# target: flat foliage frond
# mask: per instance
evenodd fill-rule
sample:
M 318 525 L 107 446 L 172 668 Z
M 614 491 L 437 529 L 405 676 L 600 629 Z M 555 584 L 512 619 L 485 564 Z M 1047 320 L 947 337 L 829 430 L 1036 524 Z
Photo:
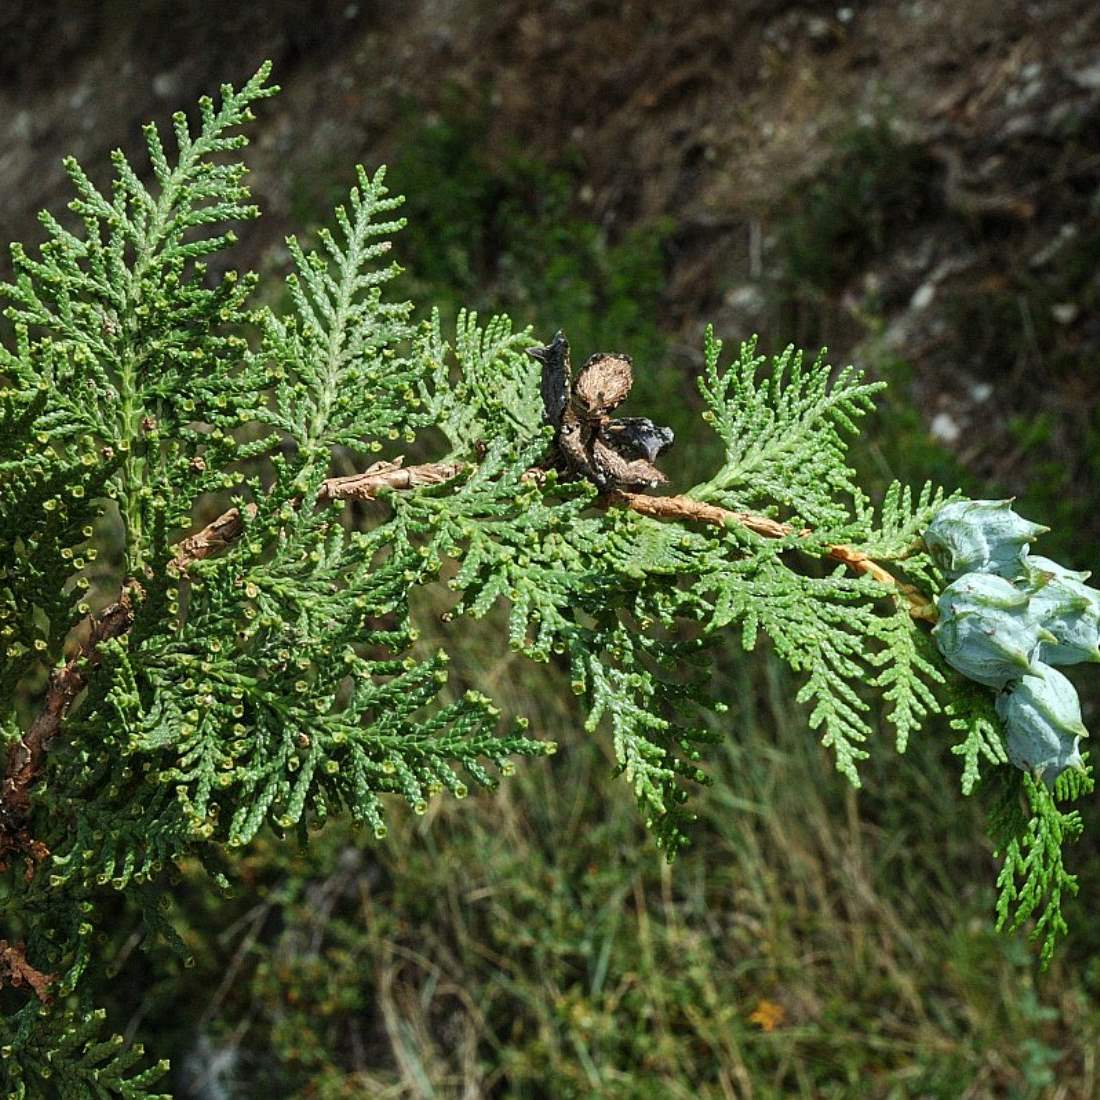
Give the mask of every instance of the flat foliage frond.
M 58 1011 L 44 1019 L 33 1005 L 18 1014 L 5 1049 L 6 1096 L 13 1100 L 27 1100 L 48 1095 L 70 1100 L 171 1100 L 170 1094 L 157 1091 L 154 1087 L 165 1078 L 169 1067 L 165 1060 L 149 1066 L 141 1044 L 127 1044 L 123 1036 L 116 1033 L 105 1039 L 100 1038 L 107 1014 L 101 1009 L 86 1012 Z
M 1078 878 L 1065 869 L 1063 846 L 1079 836 L 1084 826 L 1079 811 L 1063 812 L 1057 802 L 1072 799 L 1093 791 L 1092 775 L 1071 770 L 1061 777 L 1053 791 L 1031 775 L 1015 773 L 1003 784 L 999 799 L 990 808 L 990 829 L 1003 861 L 998 877 L 997 927 L 1015 930 L 1035 916 L 1030 938 L 1041 942 L 1041 957 L 1044 967 L 1051 960 L 1057 939 L 1068 931 L 1062 908 L 1063 899 L 1078 893 Z
M 825 365 L 823 352 L 810 366 L 792 346 L 772 358 L 767 375 L 761 374 L 767 358 L 756 353 L 755 339 L 742 344 L 736 362 L 727 367 L 719 366 L 722 344 L 707 327 L 703 373 L 698 384 L 707 407 L 705 415 L 726 448 L 722 468 L 710 481 L 692 491 L 695 497 L 735 509 L 763 509 L 770 515 L 776 512 L 819 529 L 845 524 L 854 509 L 863 509 L 865 498 L 846 462 L 846 437 L 858 432 L 857 420 L 873 407 L 872 397 L 884 384 L 864 382 L 860 372 L 848 366 L 834 375 Z
M 470 454 L 494 441 L 509 440 L 521 446 L 539 433 L 544 419 L 537 374 L 523 350 L 533 342 L 530 330 L 514 332 L 510 318 L 497 316 L 480 326 L 476 312 L 461 310 L 458 316 L 453 346 L 443 337 L 439 312 L 435 309 L 417 341 L 416 355 L 424 369 L 419 395 L 437 427 L 445 433 L 454 455 Z
M 411 336 L 410 303 L 385 301 L 384 288 L 401 270 L 395 262 L 380 263 L 393 247 L 390 237 L 406 223 L 390 216 L 403 200 L 387 193 L 384 168 L 371 176 L 359 165 L 356 186 L 335 213 L 337 231 L 321 229 L 319 248 L 308 252 L 294 236 L 287 241 L 296 270 L 286 281 L 293 309 L 285 318 L 268 312 L 264 319 L 264 350 L 279 377 L 272 409 L 259 412 L 259 419 L 280 429 L 303 449 L 324 455 L 331 446 L 379 450 L 383 441 L 402 437 L 412 443 L 416 428 L 432 421 L 417 409 L 418 364 L 403 355 L 403 345 Z
M 952 753 L 963 758 L 962 789 L 964 794 L 971 794 L 980 777 L 980 766 L 983 759 L 990 765 L 997 766 L 1008 763 L 1001 724 L 996 714 L 990 693 L 977 686 L 966 683 L 956 676 L 955 693 L 945 708 L 950 727 L 964 735 L 962 740 L 952 747 Z

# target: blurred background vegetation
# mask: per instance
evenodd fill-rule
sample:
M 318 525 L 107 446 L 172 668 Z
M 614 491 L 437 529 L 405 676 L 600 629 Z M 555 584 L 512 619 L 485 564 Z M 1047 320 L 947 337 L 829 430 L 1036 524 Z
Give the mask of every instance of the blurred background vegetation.
M 387 164 L 410 221 L 398 244 L 404 290 L 421 308 L 505 310 L 543 339 L 562 326 L 578 352 L 629 350 L 639 375 L 630 410 L 658 415 L 678 432 L 666 469 L 684 487 L 713 461 L 693 386 L 705 320 L 731 341 L 759 332 L 764 350 L 823 344 L 893 384 L 855 455 L 873 493 L 892 477 L 1020 498 L 1019 511 L 1054 528 L 1043 551 L 1078 568 L 1100 569 L 1100 310 L 1100 12 L 1086 0 L 832 3 L 414 1 L 404 4 L 277 0 L 224 7 L 153 0 L 75 4 L 7 1 L 0 20 L 0 239 L 37 240 L 34 210 L 64 202 L 60 155 L 75 151 L 99 179 L 114 144 L 133 150 L 140 120 L 165 114 L 271 55 L 285 93 L 263 111 L 249 156 L 265 220 L 248 227 L 234 262 L 277 276 L 286 268 L 284 232 L 314 233 L 346 190 L 355 162 Z M 857 794 L 847 788 L 809 732 L 785 674 L 765 653 L 722 652 L 714 687 L 729 702 L 691 850 L 668 867 L 648 839 L 605 741 L 585 734 L 562 675 L 510 656 L 493 621 L 449 639 L 440 592 L 420 598 L 426 646 L 446 642 L 456 657 L 455 691 L 474 683 L 562 746 L 555 758 L 524 766 L 496 793 L 394 817 L 385 842 L 333 824 L 303 848 L 267 837 L 226 870 L 233 890 L 221 895 L 201 868 L 182 867 L 163 899 L 183 939 L 173 951 L 123 907 L 98 931 L 112 966 L 106 987 L 116 1025 L 172 1060 L 178 1097 L 441 1098 L 1095 1097 L 1100 1094 L 1099 812 L 1086 806 L 1087 836 L 1070 855 L 1083 889 L 1069 910 L 1071 937 L 1044 975 L 1024 938 L 991 933 L 994 861 L 977 799 L 958 794 L 959 767 L 935 726 L 898 758 L 884 736 Z M 1096 676 L 1083 680 L 1087 721 L 1100 715 Z

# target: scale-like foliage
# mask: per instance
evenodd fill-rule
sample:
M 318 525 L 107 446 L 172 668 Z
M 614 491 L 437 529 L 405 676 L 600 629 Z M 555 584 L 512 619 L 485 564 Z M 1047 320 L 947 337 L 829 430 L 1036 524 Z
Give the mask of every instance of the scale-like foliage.
M 876 561 L 911 561 L 915 558 L 927 556 L 922 536 L 932 518 L 949 500 L 942 489 L 926 483 L 914 500 L 911 488 L 895 481 L 888 488 L 880 508 L 878 524 L 868 523 L 869 530 L 860 540 L 861 549 Z
M 1035 916 L 1030 938 L 1041 941 L 1041 955 L 1044 965 L 1050 961 L 1058 938 L 1068 931 L 1062 911 L 1063 898 L 1078 893 L 1078 878 L 1065 869 L 1063 846 L 1079 836 L 1084 826 L 1078 811 L 1063 812 L 1057 802 L 1077 799 L 1095 789 L 1090 774 L 1070 770 L 1060 776 L 1052 791 L 1040 780 L 1026 774 L 1013 774 L 990 809 L 990 828 L 1004 862 L 998 876 L 997 928 L 1015 930 Z
M 727 368 L 708 329 L 700 387 L 725 452 L 716 476 L 679 497 L 636 497 L 577 450 L 667 439 L 645 419 L 603 420 L 630 387 L 623 361 L 586 381 L 603 395 L 547 417 L 531 333 L 463 312 L 449 340 L 436 313 L 418 329 L 409 303 L 388 301 L 390 237 L 402 226 L 381 171 L 358 180 L 314 251 L 292 239 L 283 313 L 248 305 L 253 276 L 211 278 L 202 260 L 232 242 L 232 224 L 254 216 L 235 151 L 252 104 L 270 94 L 266 66 L 241 89 L 201 103 L 197 133 L 177 114 L 175 163 L 149 126 L 149 183 L 118 153 L 110 198 L 70 161 L 76 230 L 46 214 L 40 259 L 14 248 L 15 282 L 2 288 L 16 339 L 0 355 L 0 735 L 8 762 L 0 816 L 0 887 L 22 969 L 55 1003 L 27 1002 L 5 1022 L 0 1072 L 7 1096 L 147 1097 L 162 1068 L 143 1069 L 140 1049 L 98 1040 L 98 1017 L 70 1012 L 103 967 L 102 892 L 126 891 L 138 901 L 148 936 L 174 939 L 160 905 L 169 868 L 186 856 L 210 866 L 266 829 L 300 837 L 340 812 L 382 836 L 389 801 L 423 812 L 433 796 L 494 784 L 515 756 L 553 751 L 476 690 L 450 691 L 447 653 L 419 650 L 409 594 L 443 577 L 457 595 L 446 619 L 505 611 L 507 644 L 519 654 L 566 668 L 593 737 L 605 729 L 649 827 L 670 856 L 688 842 L 691 792 L 705 780 L 706 710 L 724 709 L 710 694 L 707 654 L 731 625 L 749 649 L 762 637 L 803 680 L 797 699 L 852 784 L 885 723 L 900 752 L 946 701 L 965 790 L 1000 785 L 993 830 L 1004 857 L 998 922 L 1011 927 L 1035 917 L 1045 959 L 1064 924 L 1058 903 L 1077 887 L 1060 854 L 1081 821 L 1055 804 L 1086 792 L 1088 775 L 1063 775 L 1053 793 L 1029 775 L 1005 784 L 1006 752 L 990 694 L 949 676 L 927 633 L 943 580 L 920 536 L 945 499 L 940 490 L 891 488 L 876 516 L 847 463 L 845 445 L 879 385 L 788 350 L 767 364 L 750 341 Z M 448 441 L 440 461 L 406 469 L 394 457 L 334 489 L 331 462 L 415 440 L 429 426 Z M 341 496 L 378 502 L 369 527 L 354 531 Z
M 210 99 L 200 101 L 198 134 L 193 133 L 182 111 L 172 118 L 178 158 L 171 164 L 156 126 L 149 123 L 144 132 L 155 189 L 149 188 L 119 150 L 111 155 L 116 173 L 110 198 L 99 191 L 75 159 L 64 163 L 77 196 L 69 203 L 83 230 L 76 233 L 47 213 L 41 219 L 48 238 L 37 261 L 20 246 L 12 245 L 15 282 L 0 289 L 10 303 L 5 315 L 34 341 L 20 349 L 18 369 L 7 355 L 0 368 L 24 385 L 45 382 L 50 400 L 40 416 L 40 431 L 48 435 L 50 447 L 72 461 L 102 468 L 122 456 L 111 486 L 126 525 L 128 550 L 139 564 L 146 532 L 167 521 L 186 527 L 191 500 L 225 480 L 221 469 L 201 477 L 193 461 L 207 437 L 221 444 L 224 432 L 250 419 L 265 377 L 235 327 L 249 319 L 243 303 L 256 280 L 229 272 L 209 286 L 202 259 L 225 248 L 236 239 L 231 225 L 259 215 L 244 184 L 244 164 L 221 158 L 247 144 L 236 129 L 253 118 L 250 105 L 273 94 L 266 65 L 238 91 L 224 85 L 220 106 Z
M 473 451 L 503 438 L 522 444 L 538 433 L 543 418 L 537 375 L 524 351 L 532 342 L 530 331 L 514 332 L 509 317 L 495 316 L 482 328 L 475 312 L 459 312 L 453 349 L 442 335 L 439 311 L 434 310 L 419 339 L 416 354 L 425 369 L 419 392 L 433 423 L 445 433 L 454 453 Z
M 920 730 L 927 715 L 939 713 L 940 705 L 935 694 L 934 685 L 944 683 L 944 676 L 938 666 L 938 656 L 926 632 L 916 624 L 903 606 L 895 605 L 893 613 L 879 620 L 871 629 L 871 633 L 881 644 L 869 660 L 879 671 L 870 684 L 882 690 L 882 698 L 890 705 L 885 716 L 895 731 L 897 751 L 904 752 L 911 734 Z
M 722 345 L 708 326 L 704 357 L 705 367 L 698 385 L 708 407 L 704 415 L 726 446 L 723 466 L 716 476 L 691 492 L 693 496 L 734 509 L 763 509 L 782 512 L 796 521 L 822 529 L 847 522 L 853 509 L 863 508 L 866 499 L 846 461 L 846 436 L 858 432 L 857 420 L 873 407 L 872 397 L 883 384 L 864 382 L 860 373 L 849 366 L 834 375 L 824 362 L 824 351 L 809 367 L 792 345 L 772 360 L 770 374 L 761 377 L 766 358 L 756 354 L 756 339 L 741 344 L 737 362 L 724 370 L 719 366 Z
M 845 433 L 851 433 L 879 385 L 865 382 L 852 370 L 841 371 L 833 380 L 820 359 L 809 371 L 791 348 L 773 360 L 771 374 L 762 378 L 763 357 L 755 356 L 755 343 L 742 344 L 737 362 L 724 369 L 720 364 L 721 344 L 708 329 L 701 389 L 709 407 L 705 414 L 726 445 L 725 463 L 718 475 L 688 495 L 738 510 L 768 506 L 793 518 L 786 538 L 755 539 L 751 552 L 709 574 L 710 629 L 739 621 L 746 649 L 754 646 L 758 631 L 768 634 L 778 655 L 806 678 L 798 700 L 810 705 L 810 726 L 821 729 L 823 743 L 835 750 L 838 769 L 858 786 L 858 762 L 868 754 L 864 745 L 873 734 L 872 710 L 861 689 L 866 683 L 882 689 L 900 752 L 928 714 L 939 711 L 933 685 L 942 682 L 936 655 L 897 592 L 870 577 L 854 578 L 841 568 L 828 577 L 803 576 L 789 568 L 786 556 L 795 551 L 829 555 L 833 546 L 852 539 L 857 554 L 876 561 L 904 560 L 904 575 L 929 582 L 931 566 L 918 535 L 944 497 L 927 485 L 916 502 L 896 485 L 886 495 L 878 527 L 846 461 Z M 803 521 L 814 523 L 812 532 L 798 529 Z
M 945 708 L 951 728 L 963 734 L 963 740 L 952 747 L 951 752 L 962 757 L 964 764 L 961 782 L 963 793 L 969 795 L 980 779 L 980 763 L 983 758 L 992 766 L 1008 764 L 1003 735 L 990 693 L 955 676 L 955 695 Z
M 358 186 L 351 190 L 348 204 L 335 209 L 338 233 L 320 230 L 320 249 L 308 253 L 293 236 L 287 242 L 297 271 L 286 280 L 294 311 L 286 319 L 266 314 L 264 352 L 280 368 L 273 409 L 258 413 L 260 419 L 281 429 L 305 451 L 323 456 L 334 445 L 379 451 L 382 441 L 402 437 L 412 443 L 416 427 L 433 421 L 416 409 L 417 369 L 401 352 L 412 331 L 408 323 L 410 303 L 383 301 L 384 286 L 400 272 L 397 264 L 375 265 L 391 248 L 390 236 L 405 224 L 401 219 L 380 220 L 400 206 L 401 198 L 387 194 L 384 168 L 371 177 L 361 166 L 357 168 Z
M 79 1014 L 62 1010 L 43 1020 L 31 1005 L 31 1011 L 23 1010 L 12 1029 L 12 1037 L 0 1050 L 0 1056 L 10 1068 L 5 1096 L 13 1100 L 32 1100 L 38 1096 L 55 1095 L 64 1100 L 104 1100 L 118 1096 L 126 1100 L 171 1100 L 170 1094 L 153 1091 L 153 1087 L 164 1080 L 169 1068 L 165 1060 L 150 1067 L 139 1068 L 145 1057 L 141 1044 L 127 1044 L 123 1036 L 117 1033 L 104 1040 L 100 1038 L 107 1014 L 101 1009 Z

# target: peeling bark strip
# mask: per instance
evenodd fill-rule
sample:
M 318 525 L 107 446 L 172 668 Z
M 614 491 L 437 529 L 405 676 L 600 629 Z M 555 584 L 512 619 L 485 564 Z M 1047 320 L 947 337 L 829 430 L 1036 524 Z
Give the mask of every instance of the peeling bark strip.
M 769 518 L 751 513 L 733 511 L 698 501 L 685 496 L 653 497 L 635 493 L 618 492 L 607 497 L 608 503 L 619 504 L 639 513 L 653 518 L 696 521 L 722 527 L 727 523 L 735 523 L 768 538 L 782 538 L 794 533 L 791 526 Z
M 29 852 L 36 861 L 47 854 L 40 844 L 35 855 L 35 844 L 21 829 L 28 812 L 30 788 L 41 769 L 49 743 L 57 733 L 69 706 L 86 684 L 85 661 L 94 664 L 97 646 L 103 641 L 126 633 L 132 622 L 133 608 L 129 590 L 124 590 L 119 600 L 91 619 L 87 637 L 81 644 L 77 654 L 51 673 L 43 705 L 25 735 L 9 749 L 5 773 L 0 790 L 0 866 L 6 866 L 6 855 L 13 851 Z
M 15 988 L 29 986 L 44 1005 L 52 1000 L 47 988 L 55 980 L 55 976 L 39 971 L 28 962 L 25 955 L 26 945 L 22 942 L 11 944 L 6 940 L 0 938 L 0 989 L 6 984 Z
M 133 614 L 131 581 L 118 601 L 91 619 L 88 635 L 76 655 L 51 673 L 43 705 L 25 736 L 10 749 L 0 792 L 0 868 L 6 867 L 8 854 L 21 853 L 28 856 L 28 874 L 47 853 L 23 828 L 30 808 L 30 790 L 42 769 L 49 744 L 57 734 L 69 707 L 85 686 L 88 668 L 95 666 L 97 645 L 130 630 Z M 464 463 L 433 463 L 404 467 L 400 458 L 390 462 L 378 462 L 362 473 L 325 480 L 316 498 L 319 504 L 334 500 L 374 500 L 382 491 L 402 491 L 449 481 L 470 467 Z M 602 498 L 605 504 L 624 506 L 638 513 L 660 519 L 703 522 L 720 527 L 733 522 L 767 538 L 782 538 L 797 532 L 791 525 L 751 513 L 731 511 L 682 496 L 656 497 L 616 490 Z M 173 564 L 179 572 L 231 545 L 243 532 L 245 523 L 240 509 L 233 507 L 180 543 Z M 828 556 L 881 583 L 897 588 L 908 602 L 913 619 L 935 621 L 936 608 L 919 590 L 901 582 L 855 547 L 835 545 L 828 548 Z M 255 504 L 245 508 L 254 514 Z M 796 533 L 807 536 L 808 529 Z
M 209 557 L 238 538 L 244 529 L 244 524 L 241 511 L 235 507 L 228 510 L 196 533 L 182 540 L 179 546 L 173 563 L 179 571 L 183 571 L 194 562 Z M 255 513 L 255 505 L 248 505 L 245 509 Z
M 468 468 L 466 463 L 430 463 L 406 468 L 402 466 L 402 458 L 390 462 L 378 462 L 360 474 L 328 479 L 324 482 L 318 495 L 318 502 L 342 499 L 375 499 L 380 491 L 387 489 L 404 491 L 427 485 L 443 483 L 455 477 Z

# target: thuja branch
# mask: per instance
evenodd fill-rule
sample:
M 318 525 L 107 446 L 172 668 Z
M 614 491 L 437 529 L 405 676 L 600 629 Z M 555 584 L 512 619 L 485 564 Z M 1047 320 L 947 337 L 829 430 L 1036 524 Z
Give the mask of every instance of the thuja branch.
M 0 1060 L 3 1095 L 76 1095 L 89 1079 L 138 1099 L 165 1068 L 134 1071 L 131 1053 L 106 1056 L 95 1015 L 75 1021 L 68 1007 L 82 974 L 101 972 L 90 936 L 99 887 L 141 890 L 187 853 L 247 845 L 267 826 L 285 836 L 341 812 L 382 838 L 385 802 L 396 797 L 421 814 L 436 794 L 492 786 L 516 756 L 543 756 L 554 744 L 525 735 L 521 718 L 502 731 L 499 709 L 479 691 L 449 692 L 448 653 L 416 651 L 410 592 L 447 568 L 460 600 L 446 614 L 479 618 L 506 602 L 508 646 L 541 662 L 559 654 L 583 707 L 585 730 L 610 727 L 616 760 L 659 844 L 672 855 L 688 842 L 689 797 L 719 726 L 691 719 L 697 704 L 719 712 L 698 657 L 720 631 L 738 631 L 747 650 L 762 636 L 803 682 L 795 698 L 851 783 L 885 724 L 900 751 L 946 703 L 968 794 L 991 767 L 1032 769 L 1009 793 L 994 834 L 1004 858 L 1000 921 L 1037 919 L 1049 942 L 1063 927 L 1057 905 L 1076 888 L 1060 857 L 1081 821 L 1056 805 L 1092 789 L 1076 743 L 1083 734 L 1070 683 L 1033 654 L 1055 663 L 1100 656 L 1100 596 L 1071 571 L 1002 544 L 1029 534 L 997 507 L 893 484 L 875 509 L 844 455 L 881 384 L 789 349 L 767 361 L 748 340 L 729 363 L 709 330 L 698 385 L 722 454 L 718 471 L 686 495 L 646 496 L 667 479 L 657 463 L 674 432 L 644 416 L 619 414 L 634 381 L 630 356 L 597 351 L 574 371 L 564 334 L 537 348 L 503 316 L 484 323 L 463 310 L 449 339 L 437 314 L 417 329 L 411 303 L 390 300 L 385 286 L 400 270 L 387 257 L 400 201 L 364 169 L 314 251 L 291 239 L 285 313 L 248 307 L 254 276 L 212 278 L 195 266 L 230 243 L 233 226 L 255 215 L 234 150 L 251 104 L 270 94 L 264 69 L 242 89 L 200 103 L 197 129 L 175 115 L 176 165 L 155 128 L 146 129 L 152 185 L 119 154 L 109 197 L 71 160 L 76 231 L 47 214 L 40 259 L 15 248 L 16 282 L 0 287 L 17 340 L 0 354 L 0 675 L 7 689 L 0 801 L 0 867 L 16 933 L 0 941 L 0 983 L 31 989 Z M 407 466 L 398 459 L 322 483 L 324 457 L 340 447 L 363 453 L 429 428 L 448 439 L 448 461 Z M 120 509 L 128 547 L 117 600 L 94 616 L 83 601 L 105 499 Z M 192 501 L 239 484 L 238 470 L 282 441 L 271 487 L 172 544 L 165 533 L 190 529 Z M 421 489 L 392 501 L 389 521 L 351 532 L 326 504 Z M 17 707 L 19 688 L 50 667 L 38 714 L 24 728 Z M 1049 704 L 1062 708 L 1056 730 L 1026 727 Z M 989 679 L 990 661 L 1007 665 L 1011 687 Z M 799 568 L 808 556 L 840 567 Z
M 808 528 L 796 529 L 791 525 L 749 512 L 731 510 L 699 501 L 687 496 L 656 497 L 620 491 L 607 497 L 607 503 L 625 506 L 638 513 L 660 519 L 696 521 L 720 527 L 733 523 L 768 538 L 784 538 L 796 533 L 801 537 L 809 537 L 813 532 Z M 899 580 L 881 565 L 857 548 L 842 544 L 827 547 L 827 556 L 846 565 L 858 574 L 867 575 L 882 584 L 896 589 L 908 603 L 911 617 L 920 621 L 935 622 L 937 617 L 935 603 L 917 588 Z
M 385 286 L 400 270 L 387 256 L 399 200 L 364 169 L 314 251 L 291 240 L 286 312 L 248 308 L 253 276 L 212 278 L 193 266 L 229 243 L 232 225 L 253 216 L 231 132 L 266 93 L 262 73 L 240 93 L 223 89 L 224 109 L 203 101 L 195 134 L 182 112 L 173 119 L 180 164 L 173 168 L 157 130 L 147 130 L 153 191 L 120 155 L 110 199 L 71 161 L 81 233 L 47 215 L 40 260 L 15 249 L 16 283 L 0 287 L 17 340 L 0 351 L 0 672 L 7 690 L 0 800 L 0 866 L 13 928 L 0 943 L 0 984 L 27 990 L 0 1059 L 3 1095 L 76 1095 L 88 1079 L 138 1100 L 165 1067 L 132 1072 L 136 1053 L 106 1054 L 81 976 L 105 971 L 92 937 L 102 886 L 140 893 L 186 855 L 247 846 L 264 828 L 292 836 L 339 812 L 383 838 L 385 803 L 394 798 L 423 814 L 436 794 L 493 786 L 515 758 L 554 750 L 473 689 L 455 697 L 444 651 L 424 655 L 410 608 L 412 590 L 445 572 L 459 599 L 445 614 L 480 618 L 504 602 L 508 646 L 536 660 L 565 663 L 589 733 L 608 726 L 616 761 L 659 845 L 672 856 L 688 842 L 691 790 L 707 780 L 702 753 L 724 724 L 696 721 L 698 706 L 720 714 L 701 656 L 720 633 L 737 632 L 745 650 L 762 638 L 802 682 L 795 698 L 850 783 L 886 727 L 900 750 L 945 708 L 966 794 L 1005 764 L 1031 773 L 1006 784 L 993 835 L 1003 856 L 1000 924 L 1036 919 L 1047 953 L 1065 926 L 1058 905 L 1077 888 L 1060 855 L 1082 823 L 1059 805 L 1092 789 L 1078 744 L 1084 734 L 1072 686 L 1051 664 L 1100 656 L 1100 595 L 1059 564 L 1023 555 L 1030 530 L 996 507 L 894 483 L 875 508 L 844 457 L 881 384 L 789 349 L 767 361 L 748 340 L 728 363 L 708 330 L 698 389 L 722 453 L 717 471 L 685 495 L 646 496 L 667 481 L 657 459 L 673 442 L 672 428 L 621 411 L 634 382 L 630 356 L 596 351 L 574 371 L 564 334 L 537 348 L 505 318 L 461 313 L 449 339 L 437 315 L 417 329 L 411 303 L 390 301 Z M 92 617 L 83 598 L 106 499 L 120 509 L 128 546 L 116 602 Z M 407 466 L 398 459 L 322 482 L 325 456 L 342 447 L 361 454 L 430 428 L 448 439 L 448 461 Z M 231 487 L 279 439 L 271 486 L 172 544 L 166 533 L 191 529 L 193 501 Z M 393 514 L 354 532 L 326 504 L 385 496 Z M 16 707 L 19 689 L 50 668 L 38 713 L 25 728 Z
M 784 538 L 796 533 L 803 538 L 813 534 L 809 528 L 796 529 L 789 524 L 749 512 L 731 510 L 704 503 L 682 495 L 660 497 L 616 490 L 600 497 L 602 504 L 623 506 L 642 515 L 674 521 L 696 521 L 719 527 L 734 523 L 767 538 Z M 407 467 L 399 459 L 393 462 L 378 462 L 362 473 L 325 480 L 317 497 L 318 504 L 334 500 L 373 500 L 384 490 L 407 490 L 448 481 L 471 468 L 468 464 L 453 462 L 430 463 Z M 881 584 L 897 589 L 907 601 L 914 619 L 932 622 L 936 620 L 935 604 L 915 587 L 901 581 L 862 551 L 846 544 L 828 546 L 827 556 L 845 564 L 857 574 L 868 575 Z M 222 514 L 197 533 L 184 540 L 176 557 L 176 568 L 184 570 L 194 561 L 209 556 L 233 541 L 243 531 L 243 519 L 238 508 L 232 508 Z M 537 467 L 528 471 L 528 477 L 537 478 L 546 472 Z
M 136 581 L 129 581 L 116 602 L 86 620 L 85 632 L 75 654 L 51 673 L 42 706 L 25 735 L 10 748 L 0 792 L 0 866 L 5 865 L 8 854 L 22 851 L 37 862 L 48 853 L 25 832 L 24 824 L 30 808 L 30 792 L 43 767 L 47 751 L 75 699 L 86 686 L 89 671 L 95 666 L 97 647 L 103 642 L 127 633 L 133 622 L 133 598 L 141 593 Z M 318 504 L 333 500 L 373 500 L 384 490 L 407 490 L 452 479 L 464 468 L 460 463 L 429 463 L 405 468 L 400 460 L 376 463 L 363 473 L 328 479 L 323 483 L 317 498 Z M 193 563 L 210 557 L 234 542 L 244 530 L 245 522 L 240 508 L 232 507 L 180 543 L 172 565 L 176 573 L 185 573 Z
M 94 668 L 98 644 L 126 633 L 132 624 L 136 582 L 131 581 L 117 602 L 90 619 L 77 652 L 51 674 L 43 705 L 25 736 L 10 751 L 0 799 L 0 860 L 6 852 L 23 851 L 39 859 L 45 854 L 22 829 L 29 809 L 30 791 L 42 769 L 46 753 L 72 703 L 86 685 L 89 671 Z M 734 523 L 767 538 L 785 538 L 797 532 L 791 525 L 755 513 L 725 509 L 680 495 L 660 497 L 614 490 L 600 498 L 604 505 L 624 507 L 655 519 L 723 526 Z M 318 504 L 334 500 L 374 500 L 383 491 L 405 491 L 450 480 L 471 467 L 457 462 L 428 463 L 405 467 L 400 460 L 376 463 L 361 473 L 326 479 L 317 496 Z M 231 545 L 244 531 L 245 519 L 239 506 L 227 510 L 180 543 L 172 565 L 181 574 L 196 562 L 208 558 Z M 935 605 L 914 587 L 900 581 L 864 553 L 848 545 L 830 545 L 827 556 L 885 585 L 896 588 L 908 602 L 913 619 L 935 621 Z M 803 538 L 811 534 L 809 528 L 797 531 Z M 543 472 L 534 468 L 531 477 Z

